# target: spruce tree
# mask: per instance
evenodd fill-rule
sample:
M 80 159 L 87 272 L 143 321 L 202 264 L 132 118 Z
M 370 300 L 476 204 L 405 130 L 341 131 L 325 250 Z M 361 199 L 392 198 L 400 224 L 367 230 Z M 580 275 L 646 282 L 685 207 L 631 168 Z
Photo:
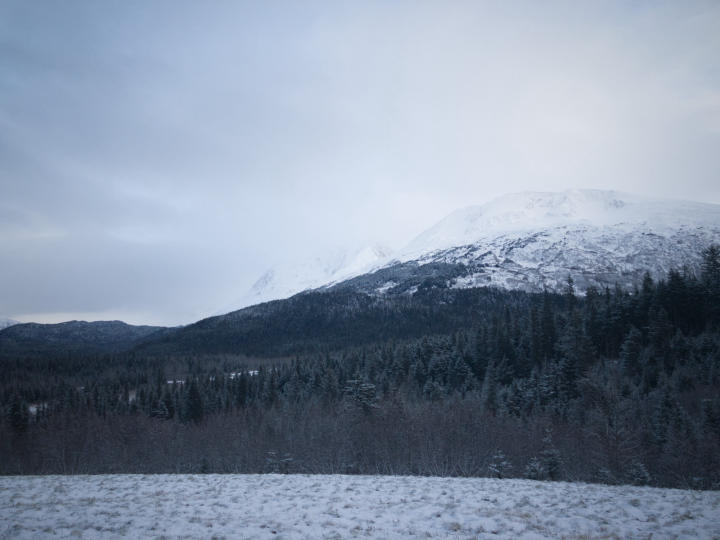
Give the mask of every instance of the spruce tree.
M 203 400 L 199 390 L 198 385 L 194 378 L 190 383 L 188 387 L 183 405 L 183 419 L 197 424 L 201 423 L 204 417 L 204 413 Z
M 12 431 L 19 435 L 23 434 L 28 430 L 29 418 L 28 408 L 24 401 L 17 395 L 15 395 L 11 402 L 8 413 L 8 418 Z

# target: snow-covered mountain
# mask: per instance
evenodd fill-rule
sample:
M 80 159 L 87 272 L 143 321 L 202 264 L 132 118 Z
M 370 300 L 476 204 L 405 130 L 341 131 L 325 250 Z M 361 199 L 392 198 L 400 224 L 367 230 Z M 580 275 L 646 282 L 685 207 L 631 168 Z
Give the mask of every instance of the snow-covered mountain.
M 244 296 L 228 305 L 221 313 L 271 300 L 285 298 L 306 290 L 348 288 L 373 294 L 412 293 L 420 286 L 444 286 L 457 288 L 491 286 L 535 292 L 562 289 L 569 275 L 574 279 L 577 292 L 582 293 L 591 285 L 601 288 L 618 284 L 626 289 L 638 284 L 647 269 L 654 277 L 663 276 L 672 268 L 686 267 L 697 271 L 701 251 L 712 243 L 720 243 L 720 205 L 686 201 L 655 199 L 614 191 L 590 190 L 570 190 L 562 192 L 523 192 L 502 196 L 485 204 L 457 210 L 415 238 L 404 248 L 393 254 L 387 249 L 377 246 L 356 250 L 338 249 L 323 256 L 280 266 L 266 272 Z
M 627 288 L 640 283 L 645 269 L 657 276 L 665 275 L 669 269 L 685 266 L 697 270 L 701 251 L 711 243 L 720 243 L 720 205 L 683 201 L 651 199 L 613 191 L 573 190 L 562 192 L 526 192 L 503 196 L 483 205 L 458 210 L 421 234 L 379 269 L 369 274 L 359 274 L 341 284 L 331 283 L 330 287 L 344 286 L 371 293 L 412 292 L 429 279 L 436 285 L 461 288 L 486 285 L 531 291 L 560 288 L 571 275 L 580 293 L 591 285 L 599 287 L 619 285 Z

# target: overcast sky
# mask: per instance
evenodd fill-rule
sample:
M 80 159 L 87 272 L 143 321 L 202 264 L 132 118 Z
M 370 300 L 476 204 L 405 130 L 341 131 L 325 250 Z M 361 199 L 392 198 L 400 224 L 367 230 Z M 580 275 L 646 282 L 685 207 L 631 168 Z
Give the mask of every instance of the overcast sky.
M 280 262 L 338 247 L 380 243 L 397 249 L 455 208 L 482 203 L 504 192 L 592 187 L 720 203 L 720 2 L 417 2 L 309 2 L 49 1 L 0 1 L 0 316 L 45 322 L 73 319 L 121 319 L 135 323 L 179 324 L 195 321 L 242 295 L 264 270 Z

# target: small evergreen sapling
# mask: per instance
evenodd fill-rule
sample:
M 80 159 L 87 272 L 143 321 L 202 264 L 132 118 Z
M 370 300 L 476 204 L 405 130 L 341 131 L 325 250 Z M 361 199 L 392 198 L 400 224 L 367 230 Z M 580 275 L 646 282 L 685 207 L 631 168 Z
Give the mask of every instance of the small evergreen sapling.
M 501 479 L 508 477 L 513 467 L 505 455 L 500 449 L 493 456 L 488 466 L 488 471 L 490 476 Z

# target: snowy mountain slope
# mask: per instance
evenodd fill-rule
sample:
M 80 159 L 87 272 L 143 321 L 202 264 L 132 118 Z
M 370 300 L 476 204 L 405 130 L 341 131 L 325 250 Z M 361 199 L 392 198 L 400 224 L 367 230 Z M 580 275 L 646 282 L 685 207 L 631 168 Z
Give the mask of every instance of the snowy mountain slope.
M 560 288 L 571 275 L 580 293 L 590 286 L 604 287 L 618 284 L 624 288 L 639 284 L 646 269 L 656 276 L 664 276 L 669 269 L 685 267 L 697 270 L 701 251 L 711 243 L 720 243 L 720 205 L 682 201 L 651 199 L 613 191 L 576 190 L 558 193 L 546 192 L 527 192 L 503 196 L 484 205 L 458 210 L 421 234 L 373 275 L 358 275 L 341 285 L 371 293 L 412 292 L 414 288 L 402 285 L 411 267 L 415 286 L 432 269 L 428 277 L 449 287 L 495 286 L 530 291 Z M 438 275 L 438 263 L 451 271 L 445 275 Z
M 671 233 L 682 227 L 695 228 L 705 226 L 720 226 L 720 206 L 694 202 L 642 198 L 636 195 L 612 191 L 590 190 L 572 190 L 563 192 L 523 192 L 502 196 L 484 205 L 464 208 L 454 212 L 420 235 L 397 255 L 399 261 L 411 260 L 429 252 L 491 240 L 501 236 L 520 237 L 528 233 L 570 226 L 609 227 L 630 231 L 645 227 L 661 234 Z
M 283 264 L 269 270 L 262 275 L 245 295 L 218 311 L 221 314 L 248 306 L 277 299 L 286 298 L 300 292 L 347 279 L 356 275 L 364 274 L 381 265 L 389 260 L 390 250 L 384 246 L 373 245 L 358 249 L 335 249 L 326 254 L 301 261 Z

